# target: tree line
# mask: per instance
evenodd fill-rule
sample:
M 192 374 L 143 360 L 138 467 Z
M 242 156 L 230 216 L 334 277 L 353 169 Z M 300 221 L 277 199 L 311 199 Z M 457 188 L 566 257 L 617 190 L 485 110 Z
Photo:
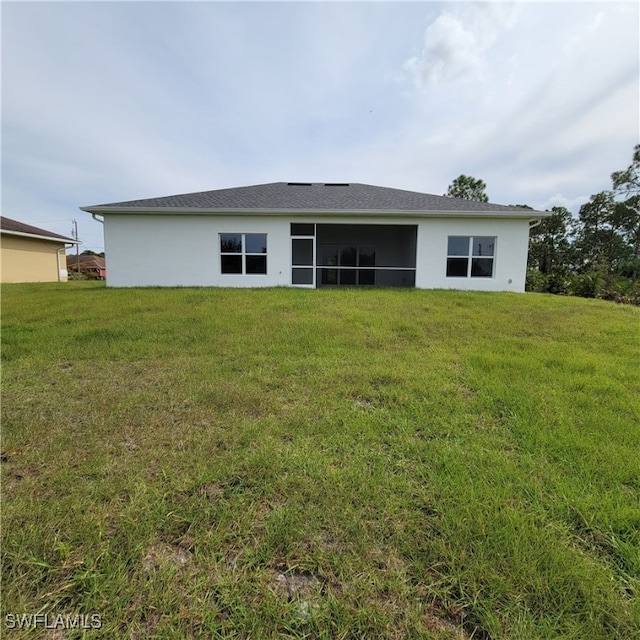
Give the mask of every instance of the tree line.
M 576 218 L 564 207 L 553 207 L 551 216 L 542 219 L 540 223 L 531 229 L 527 270 L 526 290 L 531 291 L 605 299 L 640 305 L 640 144 L 635 146 L 632 161 L 628 168 L 611 174 L 612 188 L 593 195 L 580 209 Z M 485 182 L 462 174 L 453 181 L 445 195 L 488 202 Z

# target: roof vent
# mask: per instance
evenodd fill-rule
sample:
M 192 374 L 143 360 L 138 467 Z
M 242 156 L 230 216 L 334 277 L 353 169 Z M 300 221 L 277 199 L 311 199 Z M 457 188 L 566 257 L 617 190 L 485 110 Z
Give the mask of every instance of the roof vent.
M 289 186 L 312 186 L 312 183 L 291 182 L 290 182 L 286 184 Z
M 324 187 L 325 186 L 330 187 L 347 187 L 351 185 L 348 183 L 325 183 Z

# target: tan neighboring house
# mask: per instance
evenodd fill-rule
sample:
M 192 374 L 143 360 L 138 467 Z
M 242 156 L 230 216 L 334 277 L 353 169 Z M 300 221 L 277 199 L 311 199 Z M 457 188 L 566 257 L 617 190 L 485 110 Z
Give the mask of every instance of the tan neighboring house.
M 90 279 L 99 280 L 104 280 L 106 276 L 105 258 L 98 255 L 85 255 L 87 254 L 73 255 L 69 254 L 66 258 L 66 262 L 68 271 L 74 273 L 78 272 Z
M 76 240 L 5 217 L 0 217 L 0 283 L 50 282 L 68 281 L 65 250 L 67 245 L 74 245 L 79 244 Z

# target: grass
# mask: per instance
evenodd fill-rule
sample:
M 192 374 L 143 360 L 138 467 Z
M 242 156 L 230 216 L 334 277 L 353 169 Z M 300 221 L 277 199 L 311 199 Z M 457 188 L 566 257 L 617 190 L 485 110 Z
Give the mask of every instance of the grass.
M 600 301 L 539 295 L 400 290 L 105 289 L 100 283 L 3 286 L 2 378 L 2 625 L 9 638 L 241 638 L 626 639 L 640 637 L 640 455 L 640 309 Z M 38 612 L 54 615 L 100 614 L 101 629 L 7 631 L 6 615 Z

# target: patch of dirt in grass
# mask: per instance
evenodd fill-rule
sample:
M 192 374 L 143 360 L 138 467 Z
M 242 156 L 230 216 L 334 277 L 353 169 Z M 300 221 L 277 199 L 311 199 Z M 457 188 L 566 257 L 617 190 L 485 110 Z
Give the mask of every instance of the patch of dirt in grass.
M 360 397 L 354 397 L 353 404 L 354 408 L 364 411 L 374 411 L 379 408 L 375 400 L 370 398 Z
M 423 621 L 424 626 L 429 630 L 441 634 L 445 634 L 453 640 L 467 640 L 477 636 L 468 634 L 459 624 L 455 622 L 444 613 L 435 609 L 431 609 L 424 614 Z
M 295 569 L 288 569 L 283 565 L 282 571 L 274 570 L 270 577 L 269 586 L 272 592 L 291 603 L 296 603 L 294 617 L 300 622 L 308 622 L 313 617 L 313 613 L 319 609 L 318 597 L 322 594 L 324 581 L 315 575 Z
M 270 581 L 270 588 L 277 594 L 284 597 L 288 600 L 304 599 L 318 594 L 322 588 L 322 581 L 315 575 L 295 570 L 285 570 L 281 572 L 277 570 L 274 571 Z
M 406 572 L 406 564 L 398 555 L 389 550 L 378 548 L 372 548 L 366 555 L 379 571 L 392 572 L 399 575 L 405 576 Z
M 454 640 L 489 640 L 484 631 L 468 623 L 466 616 L 466 611 L 455 603 L 447 605 L 439 598 L 430 593 L 423 581 L 419 584 L 414 584 L 417 602 L 424 603 L 424 607 L 419 615 L 421 623 L 425 628 L 443 638 Z M 375 569 L 372 579 L 376 577 L 375 572 L 394 583 L 411 584 L 410 569 L 405 560 L 390 549 L 380 548 L 372 548 L 367 554 L 369 562 Z M 402 598 L 394 597 L 393 592 L 385 589 L 381 589 L 370 598 L 371 604 L 385 612 L 394 620 L 401 620 L 405 603 Z M 439 577 L 434 576 L 434 582 Z
M 26 466 L 28 467 L 9 468 L 6 472 L 6 480 L 3 484 L 3 491 L 10 492 L 22 481 L 26 479 L 33 479 L 39 477 L 41 473 L 37 467 L 33 466 Z
M 175 567 L 180 568 L 187 564 L 191 558 L 191 554 L 185 549 L 179 546 L 170 545 L 165 543 L 157 543 L 149 548 L 142 560 L 142 567 L 145 571 L 149 572 L 155 569 Z
M 454 602 L 448 605 L 443 602 L 440 598 L 436 597 L 431 600 L 431 604 L 424 616 L 425 625 L 430 629 L 445 633 L 454 640 L 490 640 L 490 636 L 487 631 L 476 625 L 468 616 L 468 612 L 465 607 Z
M 225 491 L 223 484 L 217 483 L 212 482 L 210 483 L 205 483 L 199 487 L 199 493 L 205 496 L 212 501 L 217 501 L 224 497 Z
M 127 440 L 120 443 L 123 447 L 130 451 L 135 450 L 140 448 L 140 447 L 136 442 L 131 439 L 127 439 Z
M 462 620 L 444 608 L 440 609 L 437 604 L 427 605 L 423 608 L 416 602 L 408 600 L 397 593 L 392 593 L 383 589 L 367 597 L 365 601 L 370 610 L 380 612 L 382 618 L 386 618 L 389 622 L 386 631 L 386 637 L 390 640 L 402 640 L 406 637 L 406 625 L 408 620 L 412 620 L 419 625 L 422 629 L 434 634 L 438 639 L 457 640 L 487 640 L 485 636 L 467 632 L 464 627 Z
M 351 395 L 352 405 L 355 409 L 366 412 L 379 411 L 386 409 L 392 409 L 399 406 L 401 402 L 392 389 L 391 390 L 384 388 L 378 389 L 373 389 L 369 392 L 360 391 Z
M 204 497 L 213 502 L 217 502 L 223 499 L 232 497 L 235 494 L 243 491 L 250 486 L 249 482 L 245 479 L 239 476 L 232 476 L 230 478 L 216 482 L 209 482 L 198 485 L 185 491 L 178 495 L 178 501 L 188 496 L 195 497 Z
M 141 622 L 142 629 L 135 629 L 130 632 L 129 640 L 146 640 L 152 636 L 156 630 L 162 618 L 162 615 L 159 611 L 151 610 L 146 612 L 144 618 Z
M 299 542 L 299 546 L 300 550 L 307 555 L 319 550 L 322 553 L 339 553 L 345 551 L 345 544 L 334 537 L 331 532 L 318 532 L 310 538 L 306 538 Z

